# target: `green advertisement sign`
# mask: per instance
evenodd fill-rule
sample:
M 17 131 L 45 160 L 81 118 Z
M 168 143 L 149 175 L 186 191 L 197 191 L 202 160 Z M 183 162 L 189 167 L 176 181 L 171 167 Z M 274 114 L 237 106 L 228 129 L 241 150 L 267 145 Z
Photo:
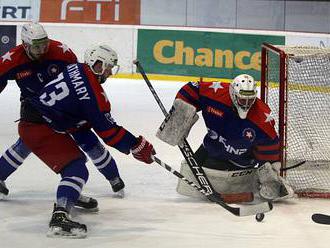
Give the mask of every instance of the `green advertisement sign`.
M 138 38 L 137 57 L 143 64 L 144 68 L 148 73 L 167 74 L 175 75 L 196 76 L 223 78 L 234 78 L 236 75 L 244 73 L 250 74 L 258 80 L 260 79 L 261 61 L 261 44 L 264 42 L 280 45 L 286 44 L 284 36 L 223 33 L 192 31 L 154 30 L 140 29 L 138 32 Z

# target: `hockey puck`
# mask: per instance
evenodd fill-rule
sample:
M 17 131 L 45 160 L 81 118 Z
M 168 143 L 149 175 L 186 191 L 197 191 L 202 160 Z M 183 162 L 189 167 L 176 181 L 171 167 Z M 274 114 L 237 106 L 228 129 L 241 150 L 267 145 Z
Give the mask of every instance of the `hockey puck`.
M 265 216 L 265 214 L 263 213 L 258 213 L 258 215 L 257 213 L 255 217 L 257 222 L 259 222 L 263 221 L 263 220 Z

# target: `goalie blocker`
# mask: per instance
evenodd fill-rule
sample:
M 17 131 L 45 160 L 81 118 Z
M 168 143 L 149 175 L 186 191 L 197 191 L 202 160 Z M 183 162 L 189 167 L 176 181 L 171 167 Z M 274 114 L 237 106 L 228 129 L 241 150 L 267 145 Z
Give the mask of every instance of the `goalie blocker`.
M 193 106 L 185 102 L 180 99 L 176 99 L 171 109 L 163 122 L 157 131 L 156 136 L 163 141 L 173 146 L 180 145 L 188 135 L 192 127 L 197 121 L 199 117 L 196 113 L 196 108 Z

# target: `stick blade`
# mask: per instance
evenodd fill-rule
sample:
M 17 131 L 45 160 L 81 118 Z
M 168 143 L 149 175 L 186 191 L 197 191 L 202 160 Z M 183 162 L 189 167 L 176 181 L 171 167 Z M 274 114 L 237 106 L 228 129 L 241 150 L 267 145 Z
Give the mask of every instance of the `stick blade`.
M 252 192 L 243 192 L 241 193 L 237 193 L 225 194 L 221 194 L 221 196 L 223 199 L 225 203 L 230 204 L 236 203 L 251 202 L 254 200 L 254 196 Z
M 317 214 L 313 214 L 312 217 L 311 217 L 314 222 L 319 224 L 330 225 L 330 215 L 321 214 L 315 213 Z
M 259 213 L 265 213 L 271 211 L 273 208 L 273 206 L 271 202 L 264 202 L 259 204 L 253 205 L 245 205 L 240 207 L 239 216 L 248 216 L 255 215 Z

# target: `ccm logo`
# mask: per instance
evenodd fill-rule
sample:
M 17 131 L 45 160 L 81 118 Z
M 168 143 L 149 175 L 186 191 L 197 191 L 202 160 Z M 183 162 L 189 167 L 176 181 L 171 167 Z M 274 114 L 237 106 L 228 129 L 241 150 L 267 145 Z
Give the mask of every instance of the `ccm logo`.
M 242 171 L 233 173 L 231 177 L 237 177 L 249 175 L 253 173 L 255 171 L 253 170 L 246 170 Z
M 66 20 L 67 18 L 67 14 L 68 10 L 71 11 L 83 12 L 86 9 L 82 6 L 68 6 L 69 3 L 80 2 L 95 2 L 95 20 L 100 22 L 101 18 L 102 3 L 108 3 L 113 1 L 111 0 L 63 0 L 61 6 L 61 15 L 60 19 L 62 20 Z M 120 5 L 119 0 L 113 0 L 115 1 L 114 18 L 115 21 L 119 21 L 119 15 Z
M 1 18 L 4 19 L 26 19 L 28 16 L 28 12 L 31 8 L 31 6 L 0 6 L 0 10 Z

